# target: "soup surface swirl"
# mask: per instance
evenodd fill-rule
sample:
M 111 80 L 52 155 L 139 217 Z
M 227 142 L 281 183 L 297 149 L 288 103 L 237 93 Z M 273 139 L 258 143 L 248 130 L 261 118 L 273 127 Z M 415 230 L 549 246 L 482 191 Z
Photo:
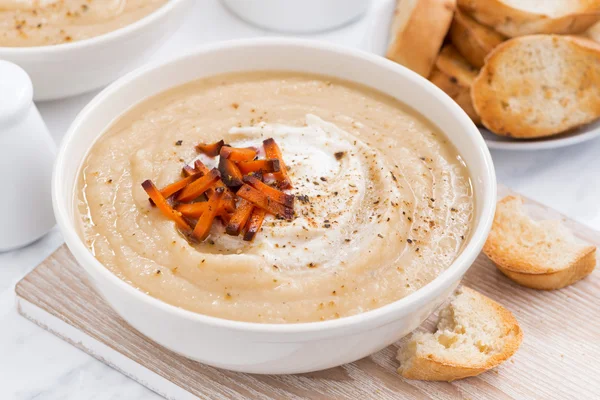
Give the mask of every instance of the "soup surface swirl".
M 166 302 L 199 313 L 234 320 L 273 323 L 289 323 L 325 320 L 356 314 L 391 303 L 421 288 L 447 268 L 459 255 L 471 231 L 474 204 L 468 170 L 454 148 L 438 130 L 414 112 L 388 96 L 359 85 L 322 76 L 283 72 L 255 72 L 230 74 L 199 80 L 160 94 L 127 111 L 92 147 L 82 166 L 75 201 L 81 223 L 81 235 L 96 258 L 120 278 L 143 291 Z M 226 234 L 221 224 L 215 224 L 207 241 L 191 244 L 150 202 L 140 183 L 151 178 L 160 188 L 180 178 L 181 168 L 199 158 L 211 168 L 216 161 L 196 152 L 194 145 L 222 140 L 234 146 L 260 146 L 264 139 L 273 137 L 281 148 L 294 187 L 287 192 L 295 195 L 296 218 L 291 222 L 267 216 L 262 230 L 251 243 Z

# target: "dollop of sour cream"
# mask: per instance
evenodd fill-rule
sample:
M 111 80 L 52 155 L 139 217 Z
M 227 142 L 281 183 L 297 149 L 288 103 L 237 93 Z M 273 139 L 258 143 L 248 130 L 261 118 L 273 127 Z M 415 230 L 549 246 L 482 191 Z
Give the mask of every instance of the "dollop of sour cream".
M 262 140 L 272 137 L 279 144 L 294 187 L 289 192 L 296 196 L 295 204 L 296 218 L 291 222 L 276 219 L 269 215 L 263 224 L 263 230 L 252 243 L 244 242 L 238 237 L 231 237 L 220 231 L 210 237 L 216 246 L 233 252 L 259 255 L 270 265 L 292 271 L 305 271 L 309 268 L 325 268 L 342 264 L 360 250 L 370 238 L 377 237 L 378 224 L 393 210 L 390 204 L 398 201 L 399 193 L 395 186 L 388 184 L 391 175 L 375 150 L 349 133 L 315 115 L 307 114 L 305 126 L 293 126 L 263 123 L 253 126 L 230 128 L 230 145 L 237 147 L 254 146 L 262 150 Z M 210 167 L 216 166 L 216 160 L 202 155 L 198 158 Z M 384 193 L 385 199 L 372 197 Z

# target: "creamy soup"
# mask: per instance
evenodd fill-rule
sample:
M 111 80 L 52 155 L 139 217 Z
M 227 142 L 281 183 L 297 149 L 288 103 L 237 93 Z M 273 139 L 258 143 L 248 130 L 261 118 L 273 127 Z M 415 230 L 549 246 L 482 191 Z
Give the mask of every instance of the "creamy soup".
M 0 47 L 21 47 L 53 45 L 86 39 L 104 34 L 119 29 L 136 21 L 151 13 L 169 0 L 0 0 Z
M 129 110 L 101 136 L 92 147 L 81 168 L 75 199 L 81 226 L 81 236 L 95 257 L 116 275 L 141 291 L 176 306 L 203 314 L 234 320 L 270 323 L 288 323 L 326 320 L 352 315 L 386 305 L 417 290 L 440 274 L 458 257 L 471 231 L 474 202 L 468 170 L 454 148 L 439 130 L 395 99 L 363 86 L 326 77 L 282 72 L 258 72 L 223 75 L 201 80 L 167 91 Z M 207 240 L 199 243 L 188 240 L 149 200 L 140 183 L 149 178 L 160 188 L 181 178 L 181 168 L 199 158 L 210 168 L 216 161 L 197 152 L 194 145 L 222 140 L 234 146 L 260 146 L 265 138 L 274 138 L 281 148 L 294 188 L 285 191 L 296 196 L 294 220 L 290 221 L 267 216 L 262 229 L 251 243 L 225 233 L 222 225 L 215 222 Z

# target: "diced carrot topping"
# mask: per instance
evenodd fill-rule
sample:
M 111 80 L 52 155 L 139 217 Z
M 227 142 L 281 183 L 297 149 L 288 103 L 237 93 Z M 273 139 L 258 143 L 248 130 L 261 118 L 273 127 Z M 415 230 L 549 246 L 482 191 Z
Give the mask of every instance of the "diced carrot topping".
M 221 220 L 226 226 L 228 224 L 232 215 L 236 208 L 235 201 L 235 195 L 228 187 L 223 187 L 224 192 L 223 196 L 219 205 L 219 210 L 217 214 Z
M 194 164 L 195 168 L 195 170 L 200 172 L 203 175 L 207 174 L 210 171 L 206 165 L 199 160 L 195 160 Z M 209 197 L 213 194 L 213 189 L 219 187 L 225 187 L 225 186 L 222 181 L 218 180 L 211 186 L 211 188 L 207 190 L 205 194 Z
M 203 212 L 198 221 L 193 231 L 193 236 L 200 241 L 204 241 L 209 234 L 214 220 L 218 213 L 220 208 L 220 203 L 223 197 L 224 193 L 224 188 L 216 188 L 213 196 L 208 200 L 207 205 L 207 209 Z
M 243 199 L 241 199 L 239 204 L 236 210 L 233 214 L 226 228 L 226 233 L 230 235 L 235 236 L 239 235 L 243 227 L 245 227 L 254 207 L 251 203 Z
M 225 141 L 221 140 L 220 141 L 210 144 L 206 144 L 202 143 L 197 145 L 196 148 L 197 151 L 202 153 L 210 157 L 215 157 L 219 155 L 222 147 L 223 147 Z
M 195 199 L 201 195 L 210 188 L 213 183 L 219 178 L 219 172 L 217 169 L 213 169 L 207 174 L 196 180 L 183 189 L 176 200 L 183 202 L 191 201 Z
M 225 192 L 222 202 L 224 210 L 229 213 L 234 212 L 236 208 L 235 198 L 235 194 L 231 192 L 228 188 Z
M 221 179 L 226 186 L 231 187 L 237 188 L 243 184 L 242 180 L 243 176 L 236 164 L 232 160 L 225 158 L 221 156 L 219 162 L 219 171 L 221 175 Z
M 283 159 L 281 151 L 279 147 L 273 138 L 270 138 L 263 141 L 264 146 L 266 155 L 268 159 L 275 159 L 279 160 L 280 166 L 280 171 L 274 173 L 274 177 L 278 182 L 280 189 L 287 189 L 292 188 L 291 181 L 287 172 L 287 169 Z
M 218 216 L 221 220 L 226 227 L 229 224 L 232 214 L 231 214 L 227 212 L 222 208 L 221 209 L 218 213 Z
M 186 164 L 182 169 L 182 176 L 185 177 L 189 177 L 187 176 L 193 175 L 198 172 L 195 168 L 191 166 Z
M 200 176 L 197 172 L 176 182 L 166 186 L 161 191 L 161 193 L 166 199 L 183 189 L 195 180 Z
M 264 193 L 245 183 L 237 192 L 238 196 L 254 204 L 254 205 L 263 209 L 279 218 L 282 218 L 288 220 L 292 220 L 294 216 L 294 213 L 292 209 L 277 202 L 272 199 Z
M 255 207 L 252 212 L 252 214 L 245 228 L 243 239 L 245 241 L 252 241 L 256 235 L 260 230 L 264 220 L 266 214 L 265 210 Z
M 186 204 L 180 204 L 175 207 L 175 209 L 185 216 L 191 218 L 198 218 L 205 212 L 207 208 L 208 202 L 196 202 L 198 203 Z
M 223 146 L 220 151 L 220 157 L 228 159 L 234 162 L 241 162 L 254 160 L 257 154 L 257 150 L 254 148 L 235 148 L 227 146 Z
M 195 160 L 193 165 L 184 165 L 181 172 L 182 179 L 166 186 L 160 192 L 150 180 L 145 181 L 142 185 L 150 197 L 150 203 L 157 206 L 163 214 L 174 221 L 182 229 L 190 231 L 197 240 L 202 241 L 207 238 L 216 217 L 225 225 L 226 234 L 237 236 L 242 232 L 244 241 L 252 241 L 261 229 L 266 214 L 270 213 L 281 219 L 292 220 L 294 216 L 294 196 L 279 189 L 291 189 L 291 181 L 279 147 L 272 138 L 263 141 L 267 159 L 257 160 L 258 149 L 253 147 L 235 148 L 224 144 L 224 140 L 209 144 L 202 143 L 196 146 L 197 151 L 211 157 L 220 156 L 218 168 L 209 169 L 201 160 Z M 192 231 L 190 221 L 198 219 Z M 276 179 L 277 187 L 271 186 L 271 179 Z M 267 177 L 269 184 L 263 182 L 263 176 Z
M 258 190 L 262 192 L 275 201 L 285 206 L 293 209 L 294 205 L 294 196 L 289 194 L 284 193 L 281 191 L 262 182 L 261 180 L 249 175 L 244 177 L 243 181 Z
M 280 172 L 280 164 L 279 160 L 275 159 L 273 160 L 256 160 L 252 161 L 240 162 L 237 164 L 241 172 L 245 175 L 254 172 L 262 171 L 266 173 Z
M 187 230 L 192 230 L 188 224 L 183 218 L 180 212 L 174 210 L 156 187 L 150 180 L 147 180 L 142 183 L 142 186 L 152 201 L 163 214 L 168 218 L 172 220 L 182 229 Z
M 195 160 L 194 165 L 195 170 L 199 172 L 204 175 L 208 174 L 209 172 L 209 170 L 207 166 L 200 160 Z

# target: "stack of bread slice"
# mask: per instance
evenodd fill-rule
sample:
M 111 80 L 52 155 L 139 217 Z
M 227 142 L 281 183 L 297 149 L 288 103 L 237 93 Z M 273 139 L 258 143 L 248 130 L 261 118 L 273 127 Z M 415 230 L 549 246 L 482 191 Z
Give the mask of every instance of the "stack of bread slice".
M 546 137 L 562 133 L 594 121 L 600 117 L 600 0 L 398 0 L 387 57 L 428 78 L 455 100 L 476 123 L 499 135 L 522 139 Z

